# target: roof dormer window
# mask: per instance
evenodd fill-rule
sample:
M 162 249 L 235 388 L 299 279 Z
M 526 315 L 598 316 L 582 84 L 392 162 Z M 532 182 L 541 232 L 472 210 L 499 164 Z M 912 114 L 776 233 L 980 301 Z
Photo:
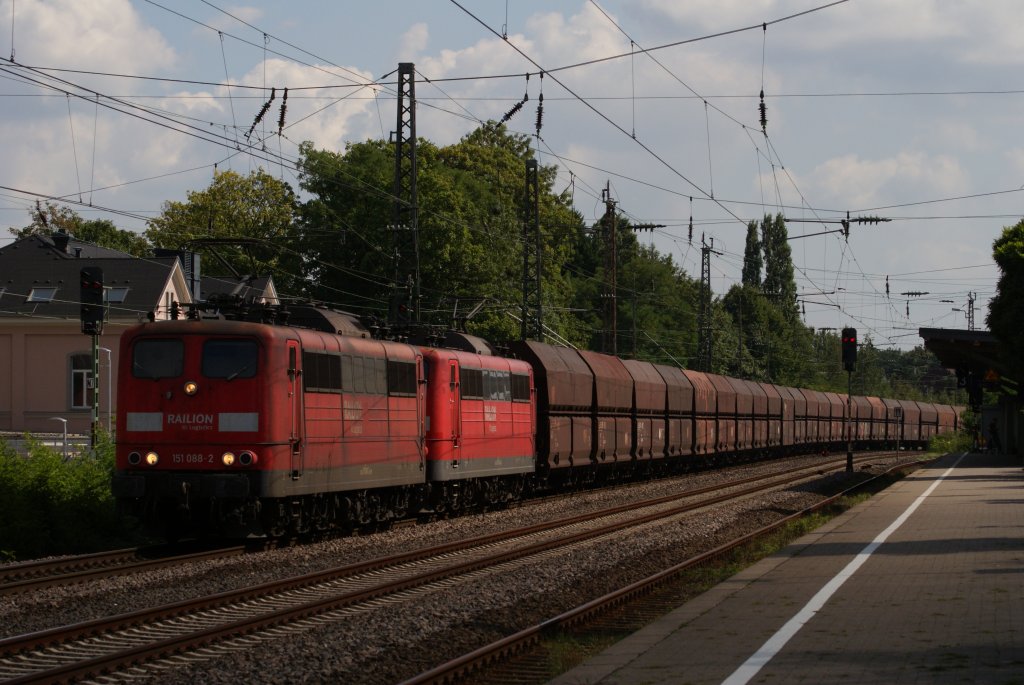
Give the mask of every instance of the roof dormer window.
M 127 287 L 113 286 L 104 289 L 105 301 L 109 303 L 124 303 L 126 300 L 128 292 L 131 288 Z
M 52 302 L 54 299 L 57 291 L 57 287 L 35 287 L 30 292 L 26 299 L 26 302 Z

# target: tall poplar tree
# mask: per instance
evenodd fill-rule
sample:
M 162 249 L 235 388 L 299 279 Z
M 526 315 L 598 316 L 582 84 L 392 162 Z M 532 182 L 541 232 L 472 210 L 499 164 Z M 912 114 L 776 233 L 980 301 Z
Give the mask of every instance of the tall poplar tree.
M 742 285 L 760 288 L 762 283 L 761 276 L 763 265 L 762 246 L 758 232 L 758 222 L 754 219 L 748 223 L 742 274 Z
M 799 319 L 799 311 L 796 298 L 797 294 L 791 255 L 784 218 L 781 213 L 773 217 L 767 214 L 761 224 L 765 269 L 765 275 L 762 290 L 781 312 L 789 322 L 794 323 Z

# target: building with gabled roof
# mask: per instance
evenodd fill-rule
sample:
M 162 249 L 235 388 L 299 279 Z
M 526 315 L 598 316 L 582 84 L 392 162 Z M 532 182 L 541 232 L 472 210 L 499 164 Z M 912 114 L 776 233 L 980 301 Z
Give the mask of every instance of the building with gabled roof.
M 0 248 L 0 431 L 31 432 L 60 432 L 61 424 L 54 419 L 65 419 L 70 433 L 89 433 L 92 416 L 93 382 L 100 383 L 99 419 L 103 428 L 113 425 L 119 341 L 121 331 L 150 317 L 158 320 L 171 318 L 171 302 L 189 305 L 202 282 L 204 295 L 232 292 L 250 302 L 276 301 L 277 295 L 270 278 L 245 279 L 201 277 L 197 255 L 160 250 L 157 257 L 141 259 L 129 254 L 80 241 L 60 231 L 50 236 L 32 235 Z M 98 379 L 93 378 L 92 339 L 81 332 L 80 271 L 87 266 L 102 268 L 106 317 L 100 346 Z

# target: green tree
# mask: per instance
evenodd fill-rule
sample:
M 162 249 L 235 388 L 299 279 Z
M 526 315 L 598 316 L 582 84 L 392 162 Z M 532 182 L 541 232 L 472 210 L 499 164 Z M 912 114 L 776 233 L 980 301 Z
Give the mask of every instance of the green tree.
M 469 330 L 495 340 L 519 337 L 523 249 L 522 232 L 525 162 L 532 155 L 527 136 L 509 134 L 503 125 L 491 123 L 481 126 L 454 145 L 440 148 L 423 139 L 417 142 L 420 263 L 423 321 L 447 325 L 457 313 L 484 302 Z M 316 296 L 330 300 L 346 299 L 355 311 L 385 315 L 394 279 L 392 222 L 394 147 L 382 141 L 349 144 L 343 153 L 315 149 L 308 142 L 302 146 L 301 186 L 314 197 L 303 206 L 304 251 L 316 275 Z M 556 168 L 539 168 L 540 222 L 544 248 L 543 261 L 545 324 L 570 340 L 579 341 L 578 324 L 568 311 L 572 290 L 563 268 L 582 222 L 567 200 L 553 191 Z
M 791 255 L 784 218 L 780 213 L 773 217 L 767 214 L 761 224 L 765 269 L 765 275 L 761 290 L 774 301 L 788 321 L 794 322 L 798 319 L 799 313 L 796 297 L 797 294 Z
M 731 366 L 726 366 L 727 372 L 741 377 L 788 385 L 808 385 L 813 369 L 814 346 L 812 332 L 797 319 L 788 318 L 776 300 L 767 296 L 752 286 L 734 285 L 722 300 L 723 308 L 730 318 L 735 340 Z
M 761 288 L 763 263 L 762 248 L 758 233 L 758 223 L 753 220 L 748 223 L 742 274 L 742 285 Z
M 616 264 L 617 347 L 620 356 L 631 357 L 635 348 L 637 358 L 671 364 L 686 362 L 696 351 L 696 283 L 675 263 L 670 255 L 662 255 L 655 247 L 641 245 L 626 216 L 618 215 L 615 220 L 617 231 Z M 573 297 L 572 308 L 589 333 L 582 344 L 592 350 L 604 350 L 606 290 L 611 277 L 606 272 L 605 256 L 610 217 L 604 216 L 592 228 L 579 230 L 566 269 L 571 277 Z
M 1003 232 L 993 245 L 993 256 L 1001 272 L 997 285 L 997 292 L 990 302 L 987 320 L 989 328 L 1004 347 L 1004 357 L 1016 378 L 1020 379 L 1024 364 L 1024 327 L 1020 326 L 1024 318 L 1024 219 L 1013 226 L 1004 228 Z
M 206 271 L 216 271 L 212 266 L 219 261 L 217 254 L 241 274 L 272 274 L 281 291 L 295 290 L 301 281 L 302 263 L 298 253 L 298 204 L 291 186 L 259 169 L 243 176 L 233 171 L 217 171 L 210 185 L 204 190 L 188 192 L 187 202 L 169 201 L 164 203 L 161 214 L 149 221 L 145 236 L 156 246 L 175 250 L 197 239 L 254 239 L 248 246 L 231 245 L 205 246 L 197 244 L 192 249 L 204 256 L 204 263 L 211 265 Z
M 696 312 L 693 306 L 697 295 L 697 284 L 675 263 L 670 255 L 663 255 L 653 246 L 638 245 L 625 264 L 617 279 L 619 290 L 617 295 L 619 339 L 618 349 L 620 355 L 673 365 L 684 363 L 696 348 Z
M 37 201 L 33 210 L 30 211 L 31 223 L 22 229 L 10 229 L 11 234 L 19 239 L 34 235 L 51 236 L 55 233 L 62 230 L 80 241 L 91 243 L 106 248 L 121 251 L 137 257 L 148 257 L 151 252 L 151 245 L 145 237 L 129 230 L 118 229 L 111 221 L 104 219 L 87 220 L 71 209 L 48 201 L 44 204 Z

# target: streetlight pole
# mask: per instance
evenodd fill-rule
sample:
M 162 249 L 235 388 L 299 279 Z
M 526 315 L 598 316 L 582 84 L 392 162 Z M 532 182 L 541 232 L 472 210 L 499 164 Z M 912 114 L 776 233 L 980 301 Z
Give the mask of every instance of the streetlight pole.
M 56 420 L 62 422 L 63 426 L 63 460 L 67 461 L 68 457 L 67 446 L 67 419 L 60 417 L 51 417 L 51 420 Z

